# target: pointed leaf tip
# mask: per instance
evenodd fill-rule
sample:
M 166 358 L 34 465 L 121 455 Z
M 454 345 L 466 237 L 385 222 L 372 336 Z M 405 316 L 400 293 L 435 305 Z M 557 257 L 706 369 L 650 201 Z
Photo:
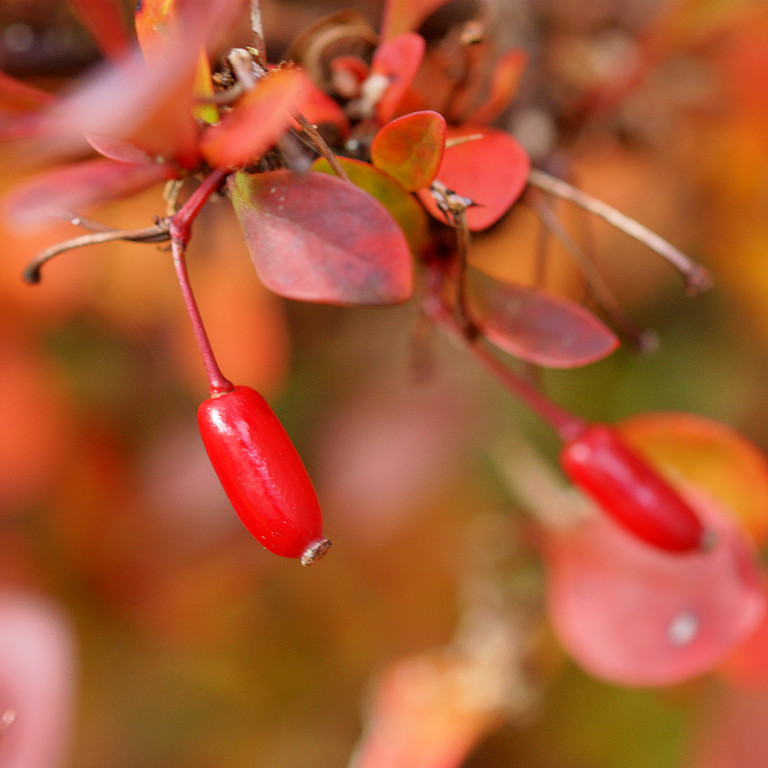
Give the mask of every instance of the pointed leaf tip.
M 617 348 L 619 341 L 615 334 L 601 321 L 584 307 L 568 299 L 543 292 L 535 288 L 500 282 L 476 270 L 470 270 L 468 284 L 475 322 L 489 341 L 501 349 L 531 363 L 552 368 L 572 368 L 587 365 L 605 357 Z

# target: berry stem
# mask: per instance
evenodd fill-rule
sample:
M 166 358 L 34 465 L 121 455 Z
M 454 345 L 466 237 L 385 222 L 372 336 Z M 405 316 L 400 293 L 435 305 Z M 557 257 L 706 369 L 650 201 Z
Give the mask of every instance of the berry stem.
M 216 360 L 190 283 L 186 262 L 186 250 L 191 234 L 191 226 L 205 203 L 220 186 L 228 172 L 221 170 L 216 170 L 207 176 L 187 201 L 170 220 L 170 230 L 173 259 L 177 277 L 207 375 L 211 397 L 234 390 L 234 386 L 222 373 Z
M 461 340 L 475 359 L 500 380 L 502 384 L 550 425 L 564 442 L 569 442 L 584 432 L 589 425 L 586 421 L 553 402 L 528 382 L 506 366 L 474 337 L 468 337 L 459 320 L 455 318 L 439 297 L 433 295 L 425 302 L 424 311 L 453 338 Z

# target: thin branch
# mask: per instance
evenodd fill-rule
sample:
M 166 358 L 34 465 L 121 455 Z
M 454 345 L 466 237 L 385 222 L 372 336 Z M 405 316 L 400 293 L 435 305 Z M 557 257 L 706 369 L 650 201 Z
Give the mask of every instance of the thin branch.
M 510 369 L 506 365 L 475 338 L 468 337 L 465 330 L 444 303 L 440 297 L 433 294 L 424 299 L 423 307 L 424 313 L 434 321 L 452 338 L 463 343 L 470 354 L 500 381 L 511 392 L 552 427 L 563 441 L 572 440 L 586 429 L 587 422 L 553 402 L 537 389 Z
M 445 217 L 447 222 L 454 230 L 456 234 L 455 283 L 455 303 L 454 312 L 468 339 L 476 337 L 478 330 L 470 316 L 466 292 L 466 276 L 471 238 L 466 216 L 466 209 L 475 205 L 471 198 L 461 196 L 449 189 L 436 178 L 431 184 L 430 191 L 438 207 Z
M 178 211 L 178 197 L 183 186 L 184 180 L 182 179 L 173 179 L 166 183 L 162 194 L 166 204 L 166 216 L 170 218 Z
M 549 209 L 535 201 L 530 195 L 524 198 L 547 229 L 555 235 L 566 250 L 578 264 L 597 302 L 610 318 L 612 323 L 626 336 L 631 340 L 635 348 L 641 352 L 649 352 L 654 350 L 658 340 L 653 332 L 636 326 L 624 312 L 593 262 L 587 258 L 556 217 Z
M 251 52 L 245 49 L 238 48 L 230 51 L 227 58 L 230 66 L 238 84 L 246 91 L 253 89 L 258 79 Z M 258 70 L 262 73 L 266 74 L 266 68 L 260 64 Z
M 220 187 L 226 178 L 228 172 L 218 169 L 209 174 L 179 210 L 169 221 L 169 227 L 174 264 L 185 305 L 190 319 L 206 372 L 211 396 L 231 391 L 235 386 L 222 374 L 214 354 L 190 282 L 186 264 L 186 248 L 191 236 L 191 227 L 204 205 Z
M 257 54 L 257 61 L 263 68 L 267 68 L 267 61 L 265 47 L 265 42 L 261 9 L 259 0 L 250 0 L 250 21 L 252 33 L 253 46 L 256 50 Z
M 705 268 L 689 259 L 686 255 L 656 233 L 607 204 L 576 188 L 564 181 L 537 169 L 531 169 L 527 182 L 532 186 L 566 200 L 603 219 L 610 224 L 655 252 L 669 262 L 682 274 L 686 281 L 686 290 L 692 296 L 709 288 L 712 282 L 710 274 Z
M 54 216 L 70 223 L 74 226 L 78 226 L 93 232 L 113 232 L 117 230 L 110 226 L 68 210 L 61 210 L 54 213 Z
M 296 119 L 304 132 L 312 142 L 320 154 L 329 164 L 336 175 L 344 181 L 350 182 L 349 177 L 330 148 L 317 130 L 315 126 L 311 124 L 303 114 L 297 112 Z
M 468 336 L 477 335 L 477 328 L 472 320 L 469 312 L 466 288 L 466 278 L 470 244 L 471 240 L 466 218 L 466 207 L 452 215 L 453 223 L 456 234 L 456 254 L 457 258 L 456 281 L 456 317 Z
M 172 250 L 175 269 L 185 305 L 193 327 L 193 331 L 200 351 L 209 384 L 209 391 L 212 396 L 234 390 L 234 385 L 223 375 L 214 355 L 194 294 L 192 290 L 186 265 L 186 242 L 182 239 L 172 238 Z
M 67 251 L 96 244 L 120 240 L 136 242 L 146 242 L 153 243 L 167 241 L 170 237 L 166 223 L 161 222 L 150 227 L 133 230 L 120 230 L 108 229 L 68 240 L 57 244 L 41 252 L 28 264 L 23 273 L 23 280 L 30 284 L 38 284 L 41 279 L 41 270 L 43 265 L 58 255 Z
M 169 227 L 172 239 L 179 240 L 186 246 L 189 240 L 192 225 L 202 208 L 212 195 L 216 193 L 225 181 L 229 171 L 221 169 L 216 169 L 209 174 L 192 193 L 189 198 L 171 218 Z

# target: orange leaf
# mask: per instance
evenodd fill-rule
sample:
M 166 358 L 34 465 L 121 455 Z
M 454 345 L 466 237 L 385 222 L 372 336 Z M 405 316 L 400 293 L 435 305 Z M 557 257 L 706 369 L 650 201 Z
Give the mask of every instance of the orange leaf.
M 364 735 L 356 751 L 352 766 L 356 768 L 393 768 L 397 766 L 412 768 L 456 768 L 463 765 L 473 746 L 502 723 L 501 706 L 492 700 L 493 682 L 482 680 L 483 669 L 471 660 L 448 652 L 429 652 L 398 660 L 385 669 L 377 684 Z
M 178 6 L 177 0 L 138 0 L 134 16 L 135 20 L 135 27 L 139 44 L 145 57 L 151 61 L 156 56 L 158 51 L 166 47 L 171 39 L 177 37 L 179 33 Z
M 746 530 L 757 545 L 762 546 L 768 542 L 768 459 L 755 445 L 731 428 L 714 420 L 691 414 L 668 412 L 645 414 L 622 421 L 617 427 L 625 439 L 669 476 L 670 480 L 692 484 L 719 502 Z
M 420 24 L 436 9 L 445 4 L 449 0 L 386 0 L 382 17 L 381 32 L 382 39 L 388 39 L 400 33 L 417 30 Z
M 194 82 L 194 92 L 198 100 L 208 99 L 214 94 L 210 68 L 204 42 L 199 32 L 206 27 L 205 21 L 219 21 L 214 13 L 207 17 L 204 10 L 186 7 L 186 18 L 180 19 L 180 9 L 178 0 L 140 0 L 135 11 L 135 23 L 138 40 L 145 58 L 151 66 L 161 64 L 164 56 L 177 45 L 189 47 L 196 45 L 200 48 Z M 193 107 L 194 115 L 205 122 L 214 123 L 218 120 L 218 110 L 213 103 L 197 103 Z
M 270 146 L 274 145 L 290 124 L 309 88 L 306 76 L 298 70 L 281 70 L 265 75 L 235 106 L 218 125 L 207 128 L 200 142 L 201 153 L 211 166 L 222 168 L 235 168 L 244 166 L 259 158 Z
M 370 150 L 373 165 L 389 174 L 408 190 L 414 190 L 429 186 L 434 179 L 443 156 L 447 129 L 445 119 L 438 113 L 431 111 L 422 111 L 408 114 L 391 121 L 381 128 L 374 137 Z

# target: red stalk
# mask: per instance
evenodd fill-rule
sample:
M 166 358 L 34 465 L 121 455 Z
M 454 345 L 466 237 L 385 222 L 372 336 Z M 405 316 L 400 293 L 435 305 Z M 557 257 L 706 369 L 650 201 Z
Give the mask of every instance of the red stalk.
M 207 375 L 211 397 L 234 390 L 234 385 L 222 373 L 214 355 L 189 279 L 186 263 L 186 250 L 191 234 L 191 226 L 205 203 L 218 190 L 228 172 L 218 168 L 208 175 L 179 210 L 171 219 L 169 228 L 175 269 L 186 307 Z

